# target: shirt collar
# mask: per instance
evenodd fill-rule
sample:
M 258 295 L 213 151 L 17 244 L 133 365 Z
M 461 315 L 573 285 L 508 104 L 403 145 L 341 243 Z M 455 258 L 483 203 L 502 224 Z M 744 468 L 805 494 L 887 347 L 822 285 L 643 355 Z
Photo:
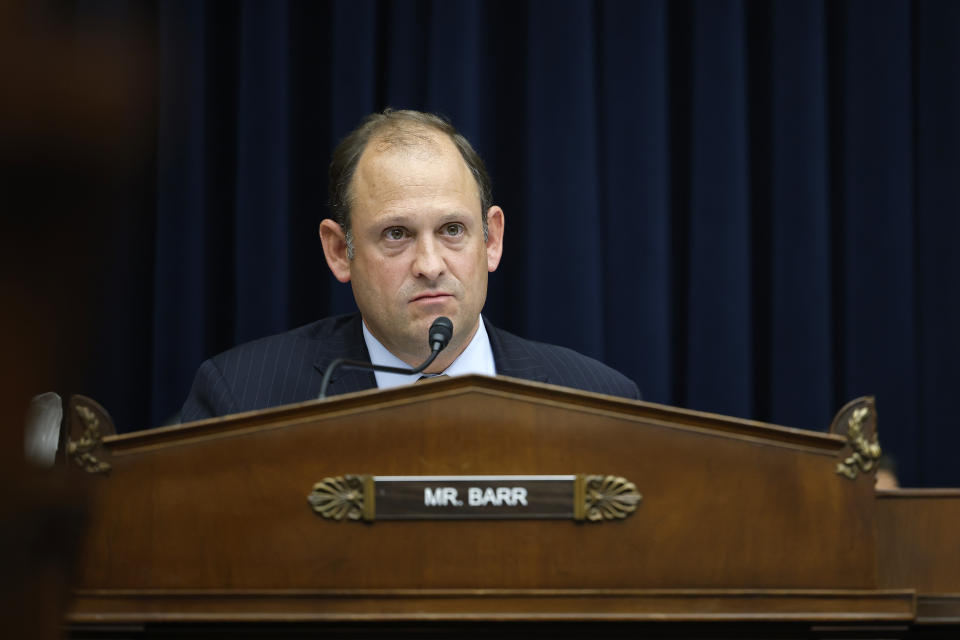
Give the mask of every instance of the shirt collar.
M 479 318 L 478 328 L 467 347 L 443 373 L 449 376 L 476 374 L 492 376 L 496 374 L 492 349 L 483 319 Z M 407 364 L 393 354 L 374 337 L 363 322 L 362 327 L 363 335 L 371 361 L 375 364 L 389 366 L 409 368 Z M 376 371 L 374 373 L 378 388 L 384 389 L 406 385 L 417 381 L 423 374 L 398 374 Z

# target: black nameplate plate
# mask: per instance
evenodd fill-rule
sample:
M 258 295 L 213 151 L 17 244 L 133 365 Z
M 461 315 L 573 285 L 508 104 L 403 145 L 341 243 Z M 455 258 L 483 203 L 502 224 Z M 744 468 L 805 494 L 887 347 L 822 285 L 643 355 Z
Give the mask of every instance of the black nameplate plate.
M 642 499 L 632 482 L 617 475 L 488 475 L 466 476 L 394 476 L 348 475 L 328 477 L 315 484 L 307 499 L 314 512 L 326 519 L 375 521 L 380 520 L 529 519 L 568 519 L 596 522 L 622 519 L 633 513 Z
M 571 519 L 574 515 L 574 484 L 576 477 L 572 475 L 544 476 L 374 476 L 374 487 L 376 519 L 393 519 Z

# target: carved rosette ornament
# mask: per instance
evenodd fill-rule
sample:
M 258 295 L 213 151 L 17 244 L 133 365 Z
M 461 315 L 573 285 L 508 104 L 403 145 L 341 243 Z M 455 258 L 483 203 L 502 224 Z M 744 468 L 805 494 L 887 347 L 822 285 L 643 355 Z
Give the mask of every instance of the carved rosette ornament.
M 861 398 L 846 405 L 838 414 L 831 426 L 831 432 L 846 436 L 850 454 L 836 465 L 836 473 L 852 480 L 856 479 L 860 473 L 873 472 L 882 453 L 876 433 L 876 415 L 873 398 Z
M 107 462 L 101 460 L 93 453 L 101 446 L 102 436 L 100 420 L 96 413 L 89 407 L 78 403 L 74 400 L 74 412 L 83 425 L 84 431 L 77 440 L 70 439 L 67 444 L 67 454 L 72 457 L 76 464 L 89 473 L 106 473 L 111 469 L 111 465 Z
M 623 519 L 635 511 L 643 496 L 638 493 L 634 484 L 624 478 L 610 475 L 587 475 L 578 477 L 575 510 L 575 519 L 596 522 L 601 522 L 607 520 Z
M 345 519 L 352 520 L 371 520 L 373 514 L 372 491 L 368 490 L 367 484 L 372 484 L 372 478 L 360 475 L 345 475 L 334 477 L 328 477 L 315 484 L 312 491 L 308 497 L 308 501 L 315 512 L 325 518 L 340 521 Z

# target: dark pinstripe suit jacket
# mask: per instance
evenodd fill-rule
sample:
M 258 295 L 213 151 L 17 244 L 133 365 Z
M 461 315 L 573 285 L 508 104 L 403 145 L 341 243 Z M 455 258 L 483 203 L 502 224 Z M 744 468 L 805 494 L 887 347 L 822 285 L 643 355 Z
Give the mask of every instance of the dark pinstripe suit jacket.
M 359 313 L 325 319 L 278 335 L 264 338 L 238 346 L 204 362 L 196 375 L 193 386 L 182 410 L 182 422 L 310 400 L 317 397 L 323 373 L 330 362 L 337 358 L 369 360 L 362 332 L 362 323 Z M 495 328 L 484 318 L 498 374 L 635 399 L 640 397 L 635 383 L 606 365 L 566 348 L 526 340 Z M 329 383 L 328 396 L 375 388 L 377 383 L 372 372 L 339 369 Z

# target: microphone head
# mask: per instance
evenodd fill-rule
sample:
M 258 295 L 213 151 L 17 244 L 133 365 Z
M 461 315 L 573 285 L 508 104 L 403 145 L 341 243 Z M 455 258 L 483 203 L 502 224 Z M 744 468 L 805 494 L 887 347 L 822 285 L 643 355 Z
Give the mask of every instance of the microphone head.
M 429 331 L 429 344 L 432 351 L 440 351 L 446 347 L 452 337 L 453 329 L 453 324 L 449 318 L 442 316 L 436 319 L 432 324 Z

